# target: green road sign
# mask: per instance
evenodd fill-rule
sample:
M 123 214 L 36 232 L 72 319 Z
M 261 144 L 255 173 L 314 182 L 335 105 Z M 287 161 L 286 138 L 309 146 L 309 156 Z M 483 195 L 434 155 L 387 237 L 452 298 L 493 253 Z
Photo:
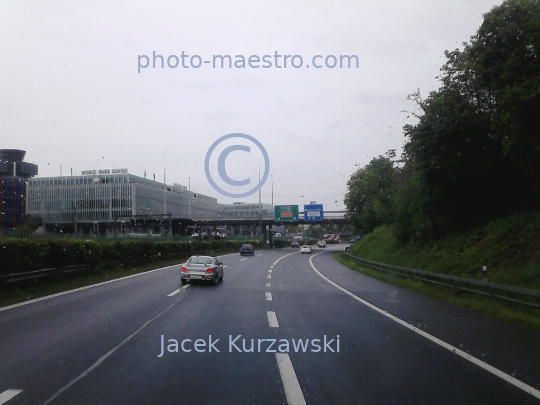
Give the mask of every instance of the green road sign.
M 274 207 L 275 211 L 275 221 L 281 222 L 290 221 L 299 221 L 299 214 L 298 205 L 279 205 Z

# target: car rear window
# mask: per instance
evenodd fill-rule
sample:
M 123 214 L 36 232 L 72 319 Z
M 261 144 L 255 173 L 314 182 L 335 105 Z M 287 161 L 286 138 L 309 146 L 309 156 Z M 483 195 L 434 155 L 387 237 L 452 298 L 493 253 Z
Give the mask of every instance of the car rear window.
M 191 257 L 190 262 L 190 263 L 195 264 L 211 264 L 212 262 L 212 258 L 210 257 L 206 257 L 202 256 L 204 257 Z
M 252 248 L 252 245 L 248 244 L 243 244 L 242 247 L 243 249 L 247 249 Z

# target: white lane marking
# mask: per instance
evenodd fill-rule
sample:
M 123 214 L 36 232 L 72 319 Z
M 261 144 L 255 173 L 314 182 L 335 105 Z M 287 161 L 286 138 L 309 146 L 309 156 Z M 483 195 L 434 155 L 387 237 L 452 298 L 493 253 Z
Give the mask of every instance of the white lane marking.
M 135 336 L 147 326 L 166 312 L 179 302 L 180 302 L 184 296 L 177 300 L 153 318 L 148 321 L 121 342 L 115 347 L 101 357 L 91 366 L 84 371 L 77 377 L 66 385 L 53 395 L 53 396 L 43 403 L 43 405 L 47 405 L 54 400 L 61 394 L 88 374 L 97 367 L 117 350 Z
M 177 264 L 144 272 L 131 275 L 116 279 L 98 283 L 96 284 L 62 292 L 46 296 L 15 304 L 3 307 L 0 307 L 0 312 L 40 301 L 49 299 L 79 291 L 100 286 L 134 277 L 141 276 L 158 271 L 178 266 L 181 264 Z
M 269 279 L 272 277 L 271 274 L 268 274 L 267 277 Z
M 271 264 L 270 269 L 274 268 L 274 265 L 272 265 Z
M 262 256 L 262 254 L 258 254 L 255 256 Z
M 229 266 L 224 265 L 223 268 L 227 268 Z
M 272 269 L 270 269 L 269 268 L 268 273 L 272 273 Z
M 358 301 L 392 320 L 424 337 L 442 347 L 452 352 L 511 384 L 537 398 L 540 399 L 540 391 L 492 366 L 457 348 L 441 340 L 389 313 L 350 292 L 325 276 L 313 265 L 312 258 L 322 253 L 319 253 L 309 259 L 311 266 L 316 273 L 325 280 Z
M 272 296 L 271 292 L 265 292 L 265 299 L 268 301 L 272 301 Z
M 22 392 L 22 390 L 14 389 L 9 389 L 0 394 L 0 405 L 3 404 L 17 395 L 21 392 Z
M 239 261 L 242 261 L 247 260 L 247 258 L 244 258 Z
M 267 311 L 267 315 L 269 326 L 270 327 L 280 328 L 279 327 L 279 325 L 276 313 L 273 311 Z
M 184 286 L 176 290 L 175 290 L 166 296 L 171 297 L 175 295 L 181 291 L 184 290 L 190 286 L 189 284 L 188 284 Z
M 291 405 L 307 405 L 290 358 L 288 353 L 276 353 L 276 358 L 288 404 Z
M 270 283 L 266 283 L 266 287 L 271 287 L 271 283 L 269 282 Z
M 299 252 L 292 252 L 294 253 L 290 253 L 285 255 L 281 257 L 277 260 L 275 261 L 271 267 L 275 266 L 278 262 L 286 257 L 290 256 L 290 255 L 298 253 Z

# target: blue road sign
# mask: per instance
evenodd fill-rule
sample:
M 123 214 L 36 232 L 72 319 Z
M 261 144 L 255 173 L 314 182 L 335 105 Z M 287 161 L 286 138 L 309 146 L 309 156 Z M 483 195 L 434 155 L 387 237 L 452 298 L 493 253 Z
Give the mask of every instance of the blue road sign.
M 323 205 L 321 204 L 313 204 L 311 205 L 304 205 L 304 220 L 307 221 L 322 221 L 324 220 L 324 216 Z

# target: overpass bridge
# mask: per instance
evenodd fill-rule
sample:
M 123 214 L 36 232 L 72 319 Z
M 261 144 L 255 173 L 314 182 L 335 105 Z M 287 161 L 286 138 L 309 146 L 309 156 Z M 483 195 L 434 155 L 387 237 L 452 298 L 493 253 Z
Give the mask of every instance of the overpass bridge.
M 276 226 L 289 225 L 293 226 L 306 224 L 313 225 L 347 224 L 346 211 L 324 211 L 324 219 L 320 221 L 306 220 L 300 211 L 298 221 L 276 221 L 273 216 L 257 216 L 233 218 L 229 217 L 192 218 L 177 216 L 170 214 L 159 214 L 116 216 L 111 220 L 85 221 L 78 221 L 74 223 L 70 221 L 45 223 L 47 231 L 57 232 L 76 233 L 77 226 L 89 230 L 85 232 L 106 237 L 121 237 L 130 235 L 147 236 L 189 235 L 195 230 L 215 231 L 219 228 L 224 228 L 228 231 L 236 234 L 245 232 L 250 233 L 262 234 L 266 241 L 267 235 L 272 235 L 272 228 Z

